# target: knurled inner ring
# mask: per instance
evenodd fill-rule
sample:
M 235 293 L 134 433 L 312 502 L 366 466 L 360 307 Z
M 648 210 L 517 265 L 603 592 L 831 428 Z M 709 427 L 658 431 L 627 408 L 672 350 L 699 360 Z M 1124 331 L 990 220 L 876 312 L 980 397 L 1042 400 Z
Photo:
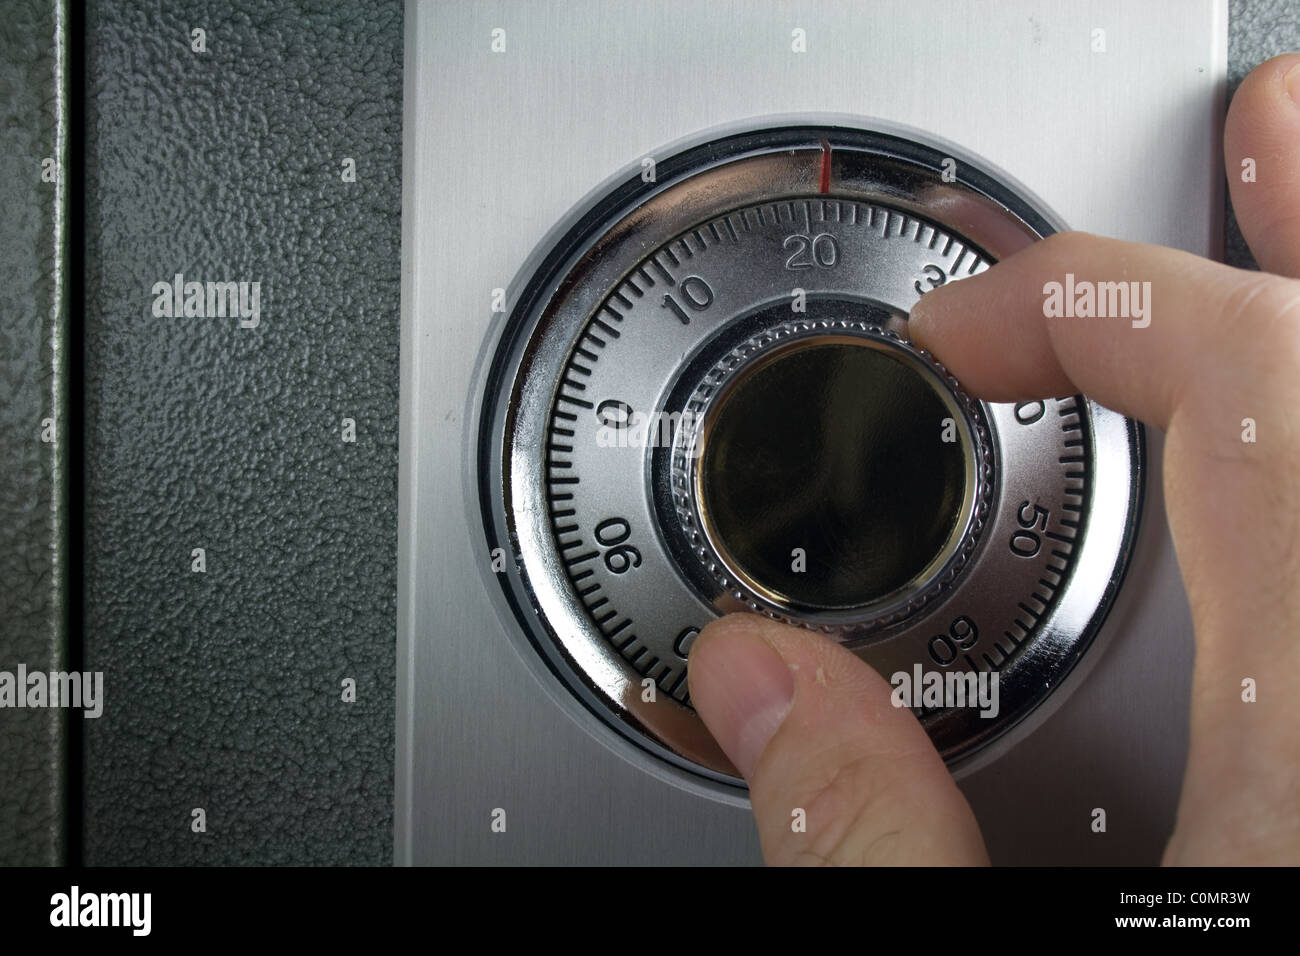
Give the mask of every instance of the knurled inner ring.
M 987 420 L 980 406 L 930 353 L 909 343 L 892 330 L 861 319 L 789 319 L 760 332 L 726 353 L 701 379 L 686 400 L 683 417 L 688 426 L 676 432 L 671 459 L 671 494 L 679 529 L 692 555 L 722 591 L 752 611 L 777 620 L 840 636 L 891 626 L 911 616 L 950 588 L 973 554 L 989 514 L 993 483 L 993 464 Z M 974 485 L 960 537 L 941 566 L 910 593 L 853 609 L 827 612 L 798 612 L 784 605 L 737 569 L 732 569 L 707 532 L 696 484 L 700 447 L 713 403 L 741 372 L 775 350 L 806 339 L 818 339 L 829 336 L 863 338 L 899 349 L 933 371 L 961 412 L 974 463 L 970 471 Z

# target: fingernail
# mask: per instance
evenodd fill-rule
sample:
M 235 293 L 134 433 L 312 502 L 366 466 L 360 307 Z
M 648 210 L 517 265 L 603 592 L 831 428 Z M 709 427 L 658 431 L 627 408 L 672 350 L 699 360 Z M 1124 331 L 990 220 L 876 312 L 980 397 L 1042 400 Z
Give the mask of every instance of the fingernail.
M 793 675 L 780 655 L 753 629 L 731 624 L 692 648 L 688 676 L 691 696 L 714 737 L 740 773 L 747 779 L 751 777 L 763 752 L 792 708 L 794 690 Z
M 919 301 L 913 308 L 908 316 L 907 327 L 910 334 L 915 335 L 918 329 L 926 328 L 929 326 L 928 309 L 924 308 Z
M 1283 81 L 1289 95 L 1296 104 L 1300 106 L 1300 63 L 1296 63 L 1283 75 Z
M 944 308 L 944 302 L 950 291 L 961 283 L 957 283 L 937 287 L 928 291 L 913 305 L 908 317 L 908 327 L 913 328 L 923 327 L 930 329 L 939 324 L 933 319 L 936 311 L 942 312 Z

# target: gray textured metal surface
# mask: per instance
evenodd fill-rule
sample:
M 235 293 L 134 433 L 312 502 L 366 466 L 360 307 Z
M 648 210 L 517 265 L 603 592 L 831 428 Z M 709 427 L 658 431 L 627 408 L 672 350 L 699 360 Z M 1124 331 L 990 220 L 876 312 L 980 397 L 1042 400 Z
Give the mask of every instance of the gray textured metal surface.
M 86 728 L 84 846 L 88 864 L 385 863 L 391 861 L 397 427 L 402 10 L 398 4 L 95 0 L 87 16 L 85 666 L 106 673 L 105 715 Z M 260 323 L 246 329 L 233 317 L 155 317 L 153 286 L 178 274 L 200 281 L 260 281 Z M 191 571 L 194 548 L 206 549 L 206 572 Z M 356 680 L 356 703 L 342 701 L 343 679 Z M 355 420 L 356 443 L 342 441 L 343 418 Z M 356 160 L 356 182 L 343 182 L 343 159 Z M 193 831 L 193 810 L 205 810 L 206 832 Z M 204 29 L 206 52 L 195 52 L 193 29 Z
M 745 808 L 719 804 L 671 783 L 565 702 L 563 691 L 512 645 L 506 621 L 485 596 L 482 545 L 463 497 L 447 493 L 463 481 L 465 416 L 474 390 L 470 368 L 492 334 L 491 291 L 508 283 L 555 222 L 604 178 L 683 136 L 753 115 L 815 111 L 857 113 L 915 126 L 967 147 L 1023 182 L 1075 227 L 1217 255 L 1221 246 L 1219 134 L 1226 53 L 1225 4 L 1199 3 L 962 6 L 919 2 L 881 4 L 865 19 L 856 5 L 827 3 L 809 9 L 735 3 L 683 4 L 669 27 L 652 10 L 587 3 L 410 5 L 408 19 L 403 387 L 397 848 L 399 861 L 587 861 L 738 862 L 758 859 L 753 827 Z M 1162 513 L 1157 439 L 1145 521 L 1130 576 L 1107 625 L 1116 636 L 1087 681 L 1036 733 L 1004 758 L 963 781 L 998 863 L 1147 863 L 1156 861 L 1172 823 L 1185 752 L 1191 626 Z M 1108 808 L 1110 832 L 1101 838 L 1086 825 L 1093 806 Z M 792 28 L 807 30 L 807 58 L 790 55 Z M 1107 54 L 1089 51 L 1100 17 L 1107 32 Z M 509 831 L 491 832 L 493 809 L 507 810 Z M 506 51 L 491 52 L 495 28 L 505 30 Z M 465 222 L 508 223 L 508 227 L 465 231 Z
M 65 265 L 67 233 L 65 184 L 67 122 L 66 11 L 58 0 L 16 0 L 6 4 L 0 22 L 0 456 L 0 669 L 14 673 L 20 663 L 32 671 L 67 668 L 67 595 L 68 577 L 66 456 L 73 438 L 66 430 L 68 316 Z M 0 709 L 0 865 L 62 863 L 67 849 L 65 810 L 69 712 L 52 709 Z

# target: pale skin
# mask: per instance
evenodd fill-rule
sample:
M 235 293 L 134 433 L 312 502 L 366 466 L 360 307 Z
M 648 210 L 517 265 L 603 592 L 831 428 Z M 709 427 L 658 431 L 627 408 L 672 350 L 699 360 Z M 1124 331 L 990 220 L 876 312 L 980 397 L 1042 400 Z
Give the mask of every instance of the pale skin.
M 1223 149 L 1233 208 L 1262 272 L 1237 270 L 1181 251 L 1075 233 L 1051 236 L 975 277 L 927 293 L 909 318 L 912 339 L 935 354 L 973 394 L 991 401 L 1017 401 L 1079 393 L 1165 432 L 1163 470 L 1166 511 L 1193 618 L 1196 653 L 1191 702 L 1189 757 L 1174 831 L 1162 858 L 1166 865 L 1300 864 L 1300 606 L 1300 280 L 1300 54 L 1288 54 L 1259 65 L 1236 91 L 1227 117 Z M 975 817 L 913 713 L 891 706 L 889 683 L 854 655 L 822 636 L 751 615 L 732 615 L 707 625 L 690 651 L 689 687 L 698 712 L 748 783 L 765 860 L 771 864 L 892 865 L 975 865 L 989 862 Z M 1151 282 L 1152 322 L 1141 329 L 1122 319 L 1044 318 L 1043 287 L 1069 271 L 1079 280 Z M 1255 159 L 1255 182 L 1241 182 L 1242 159 Z M 806 813 L 806 832 L 791 831 L 792 808 Z M 1242 701 L 1244 677 L 1256 681 L 1256 702 Z M 1255 442 L 1243 442 L 1243 422 L 1255 422 Z

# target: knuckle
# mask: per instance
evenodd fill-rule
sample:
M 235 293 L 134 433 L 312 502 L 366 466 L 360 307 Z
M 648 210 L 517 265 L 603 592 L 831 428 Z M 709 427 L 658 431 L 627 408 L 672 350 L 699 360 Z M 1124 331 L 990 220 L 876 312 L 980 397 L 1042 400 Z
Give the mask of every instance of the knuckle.
M 1217 418 L 1216 409 L 1265 408 L 1281 404 L 1291 407 L 1300 397 L 1300 281 L 1265 274 L 1249 273 L 1236 282 L 1224 284 L 1216 307 L 1204 313 L 1208 321 L 1200 323 L 1201 341 L 1193 347 L 1211 352 L 1213 361 L 1199 362 L 1200 376 L 1180 382 L 1189 417 L 1211 421 Z
M 1224 309 L 1224 331 L 1229 341 L 1235 344 L 1237 356 L 1248 371 L 1285 371 L 1285 379 L 1294 380 L 1300 368 L 1300 281 L 1267 274 L 1252 275 L 1229 289 L 1228 300 Z

